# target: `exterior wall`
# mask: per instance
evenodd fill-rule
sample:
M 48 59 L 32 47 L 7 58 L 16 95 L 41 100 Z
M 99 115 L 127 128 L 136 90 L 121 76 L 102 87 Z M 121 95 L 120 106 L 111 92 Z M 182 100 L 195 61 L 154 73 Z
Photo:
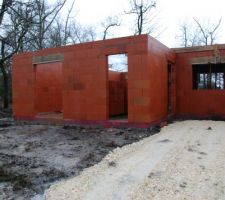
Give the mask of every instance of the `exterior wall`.
M 145 105 L 143 105 L 143 112 L 146 112 L 146 118 L 150 121 L 157 121 L 167 117 L 168 113 L 167 106 L 168 108 L 168 74 L 167 67 L 168 63 L 172 63 L 172 75 L 171 90 L 172 110 L 173 114 L 176 110 L 175 103 L 176 96 L 175 89 L 175 73 L 174 69 L 175 57 L 175 53 L 165 46 L 153 38 L 149 36 L 148 43 L 148 56 L 144 59 L 147 59 L 148 65 L 146 69 L 145 77 L 143 79 L 146 83 L 144 88 L 142 88 L 142 94 L 148 98 L 144 97 L 145 101 Z
M 35 65 L 36 75 L 36 109 L 38 113 L 47 112 L 62 111 L 62 77 L 63 79 L 62 72 L 62 62 L 54 62 L 56 63 L 39 64 Z
M 105 56 L 101 54 L 101 49 L 98 49 L 93 46 L 93 43 L 85 43 L 87 44 L 71 46 L 71 51 L 67 53 L 64 53 L 63 72 L 63 113 L 65 119 L 84 120 L 104 120 L 108 117 L 107 103 L 108 99 L 107 90 L 107 77 L 106 60 Z
M 62 62 L 63 74 L 63 111 L 64 119 L 81 120 L 107 120 L 109 116 L 109 95 L 107 59 L 107 55 L 126 53 L 128 54 L 128 64 L 129 68 L 128 77 L 128 122 L 151 122 L 152 118 L 146 112 L 150 111 L 149 100 L 150 90 L 146 91 L 146 84 L 150 85 L 150 79 L 146 72 L 150 73 L 148 62 L 148 35 L 142 35 L 140 36 L 135 36 L 87 43 L 43 50 L 35 52 L 16 55 L 13 59 L 13 112 L 15 117 L 20 118 L 34 118 L 38 112 L 37 108 L 36 89 L 36 73 L 33 61 L 34 57 L 49 56 L 56 54 L 62 54 L 63 58 Z M 146 104 L 149 110 L 143 112 Z
M 14 116 L 18 117 L 27 118 L 31 118 L 36 115 L 35 106 L 35 70 L 32 66 L 32 54 L 28 53 L 23 55 L 14 56 L 13 63 L 12 77 L 13 97 L 13 112 Z
M 225 90 L 195 90 L 191 88 L 193 88 L 192 81 L 192 61 L 197 62 L 202 60 L 207 57 L 209 58 L 214 56 L 215 52 L 209 49 L 200 51 L 190 50 L 190 52 L 177 52 L 176 64 L 177 78 L 177 90 L 176 88 L 177 96 L 177 115 L 203 117 L 220 115 L 221 116 L 225 116 L 225 108 L 224 104 L 225 100 Z M 220 49 L 220 55 L 225 57 L 225 51 Z
M 172 114 L 185 115 L 208 116 L 216 115 L 225 116 L 225 108 L 224 104 L 225 96 L 225 90 L 192 90 L 192 63 L 200 61 L 211 62 L 216 56 L 221 57 L 225 60 L 225 46 L 221 46 L 216 50 L 211 47 L 180 50 L 171 50 L 150 36 L 142 35 L 87 43 L 43 50 L 35 52 L 16 55 L 13 59 L 13 69 L 12 73 L 13 87 L 13 113 L 16 118 L 34 118 L 38 113 L 43 112 L 62 110 L 64 119 L 67 120 L 108 120 L 110 115 L 118 114 L 125 112 L 128 106 L 128 122 L 139 123 L 147 123 L 159 121 L 167 117 L 168 113 L 168 98 L 170 98 L 172 103 Z M 108 73 L 107 55 L 126 53 L 128 56 L 128 74 Z M 172 67 L 170 90 L 168 87 L 168 62 Z M 60 55 L 60 60 L 46 61 L 46 57 L 54 57 L 54 55 Z M 43 62 L 36 63 L 35 58 L 41 58 Z M 53 92 L 48 94 L 44 93 L 49 90 Z M 129 104 L 122 103 L 125 100 Z M 121 91 L 128 91 L 128 94 Z M 48 87 L 44 86 L 48 83 Z M 170 92 L 171 96 L 167 96 Z

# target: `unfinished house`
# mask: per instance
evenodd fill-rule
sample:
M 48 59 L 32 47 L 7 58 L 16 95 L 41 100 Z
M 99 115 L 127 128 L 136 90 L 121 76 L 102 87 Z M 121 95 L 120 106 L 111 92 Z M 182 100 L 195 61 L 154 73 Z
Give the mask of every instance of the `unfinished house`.
M 16 119 L 57 119 L 65 122 L 84 123 L 118 123 L 149 124 L 165 120 L 170 116 L 192 116 L 201 117 L 216 116 L 225 117 L 225 92 L 224 88 L 225 70 L 225 46 L 221 45 L 205 47 L 170 49 L 148 35 L 141 35 L 73 45 L 56 48 L 46 49 L 40 51 L 21 54 L 14 56 L 13 61 L 13 114 Z
M 177 116 L 206 118 L 214 117 L 218 119 L 221 118 L 225 118 L 225 52 L 225 45 L 213 45 L 215 46 L 192 47 L 188 48 L 174 49 L 176 56 L 176 114 Z

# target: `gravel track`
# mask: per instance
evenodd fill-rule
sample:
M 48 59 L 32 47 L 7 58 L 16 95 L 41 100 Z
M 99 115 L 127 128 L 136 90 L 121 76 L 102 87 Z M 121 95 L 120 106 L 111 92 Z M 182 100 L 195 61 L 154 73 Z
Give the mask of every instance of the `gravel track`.
M 139 142 L 116 149 L 108 155 L 98 164 L 92 167 L 86 169 L 77 177 L 59 183 L 50 187 L 45 194 L 47 200 L 80 199 L 97 200 L 124 200 L 165 199 L 169 200 L 184 199 L 203 199 L 218 200 L 225 199 L 225 122 L 205 121 L 184 121 L 175 123 L 163 128 L 159 134 L 146 138 Z

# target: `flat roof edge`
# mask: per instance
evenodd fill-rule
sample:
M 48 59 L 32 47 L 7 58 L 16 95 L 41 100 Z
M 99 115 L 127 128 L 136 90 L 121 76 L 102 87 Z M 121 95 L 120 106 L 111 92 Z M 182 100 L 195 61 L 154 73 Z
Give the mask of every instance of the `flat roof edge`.
M 174 48 L 170 48 L 176 53 L 181 53 L 192 52 L 205 51 L 209 51 L 218 50 L 225 49 L 225 44 L 213 44 L 215 45 L 199 46 L 188 47 Z
M 75 47 L 83 47 L 87 46 L 96 45 L 100 43 L 102 43 L 102 46 L 107 45 L 109 45 L 115 42 L 115 44 L 121 43 L 123 43 L 123 40 L 129 40 L 131 41 L 146 40 L 147 42 L 148 38 L 148 34 L 143 34 L 139 35 L 131 35 L 119 37 L 111 38 L 103 40 L 102 39 L 98 39 L 93 41 L 89 41 L 73 44 L 64 45 L 56 47 L 51 47 L 37 50 L 25 52 L 14 54 L 13 57 L 15 57 L 23 55 L 35 55 L 41 53 L 41 52 L 44 53 L 47 51 L 51 50 L 54 51 L 54 49 L 56 54 L 58 52 L 61 53 L 63 52 L 63 49 L 69 49 Z M 54 52 L 53 53 L 54 55 Z

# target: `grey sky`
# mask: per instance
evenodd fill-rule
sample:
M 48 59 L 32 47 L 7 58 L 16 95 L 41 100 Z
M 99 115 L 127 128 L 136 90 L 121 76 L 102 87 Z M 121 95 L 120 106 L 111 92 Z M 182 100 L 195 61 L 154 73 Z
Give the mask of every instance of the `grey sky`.
M 158 38 L 162 42 L 166 45 L 170 47 L 178 46 L 179 43 L 176 37 L 179 33 L 179 25 L 184 21 L 192 21 L 193 17 L 197 18 L 201 21 L 205 19 L 205 23 L 209 18 L 212 22 L 217 21 L 223 16 L 223 20 L 219 30 L 218 31 L 218 38 L 217 43 L 225 43 L 225 14 L 224 10 L 225 6 L 225 0 L 163 0 L 157 0 L 158 4 L 157 9 L 158 13 L 158 23 L 162 32 Z M 75 4 L 74 15 L 79 22 L 83 24 L 93 25 L 98 24 L 105 18 L 111 15 L 124 14 L 124 10 L 129 9 L 129 0 L 75 0 Z M 122 27 L 114 29 L 114 36 L 117 37 L 131 35 L 132 33 L 129 27 L 131 23 L 131 19 L 127 16 L 123 16 Z M 73 0 L 68 0 L 67 6 L 69 7 L 72 4 Z M 53 0 L 50 1 L 54 2 Z

